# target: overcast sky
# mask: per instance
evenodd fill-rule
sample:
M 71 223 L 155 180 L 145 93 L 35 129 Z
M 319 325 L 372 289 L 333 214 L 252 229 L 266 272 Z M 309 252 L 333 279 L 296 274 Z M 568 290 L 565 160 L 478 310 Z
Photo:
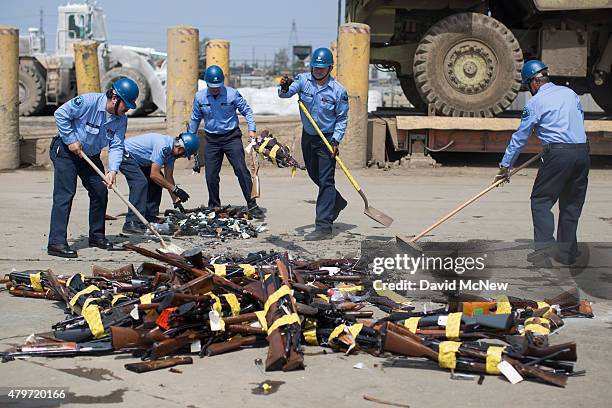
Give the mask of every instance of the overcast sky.
M 230 40 L 230 58 L 234 60 L 251 59 L 254 52 L 257 59 L 272 59 L 275 50 L 288 47 L 292 20 L 296 21 L 298 42 L 314 47 L 327 46 L 336 37 L 337 17 L 337 0 L 185 0 L 162 1 L 154 0 L 97 0 L 105 12 L 108 35 L 111 43 L 154 48 L 164 52 L 166 48 L 166 30 L 168 26 L 183 24 L 199 28 L 200 36 Z M 39 27 L 39 9 L 43 8 L 44 22 L 47 50 L 52 50 L 55 43 L 58 5 L 67 4 L 66 0 L 0 0 L 0 24 L 16 26 L 22 35 L 27 34 L 27 27 Z M 76 0 L 71 3 L 81 2 Z

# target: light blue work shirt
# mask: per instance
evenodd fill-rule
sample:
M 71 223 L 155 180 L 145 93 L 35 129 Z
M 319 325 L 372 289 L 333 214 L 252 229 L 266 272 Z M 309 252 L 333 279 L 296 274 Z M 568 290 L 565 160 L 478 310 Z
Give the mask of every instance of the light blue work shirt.
M 197 92 L 195 96 L 192 108 L 192 114 L 189 128 L 189 132 L 196 133 L 202 118 L 205 122 L 204 129 L 206 133 L 215 134 L 225 134 L 237 128 L 239 125 L 238 117 L 236 111 L 237 110 L 245 117 L 249 131 L 256 132 L 256 125 L 253 113 L 251 108 L 243 97 L 236 89 L 223 86 L 220 93 L 216 98 L 208 92 L 208 88 Z
M 348 118 L 348 94 L 342 85 L 330 75 L 328 82 L 322 86 L 318 86 L 311 73 L 303 73 L 296 76 L 295 80 L 290 86 L 288 92 L 284 93 L 279 85 L 278 94 L 280 98 L 289 98 L 297 93 L 310 113 L 315 122 L 323 133 L 332 133 L 331 139 L 339 143 L 342 139 L 346 130 Z M 300 109 L 301 119 L 306 133 L 313 135 L 317 135 L 316 131 L 304 114 Z
M 173 168 L 176 158 L 172 155 L 172 151 L 174 144 L 174 137 L 156 133 L 148 133 L 129 138 L 125 142 L 125 150 L 140 166 L 149 167 L 154 163 L 162 167 Z
M 91 93 L 78 96 L 68 101 L 56 110 L 54 115 L 61 139 L 67 145 L 80 141 L 84 153 L 90 157 L 99 154 L 105 146 L 109 146 L 108 170 L 117 172 L 121 163 L 124 147 L 124 141 L 127 124 L 127 117 L 109 114 L 106 110 L 107 96 L 103 93 Z
M 578 96 L 573 90 L 564 86 L 558 86 L 552 83 L 543 84 L 536 94 L 527 102 L 522 113 L 520 126 L 513 135 L 500 165 L 511 168 L 534 128 L 543 145 L 561 143 L 571 144 L 586 143 L 587 139 L 584 127 L 584 112 Z

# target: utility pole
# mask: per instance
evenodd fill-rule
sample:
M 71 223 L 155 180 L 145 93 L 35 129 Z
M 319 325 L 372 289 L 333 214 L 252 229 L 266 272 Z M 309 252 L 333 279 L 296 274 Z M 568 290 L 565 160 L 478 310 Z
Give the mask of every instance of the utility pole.
M 293 46 L 297 44 L 298 43 L 297 32 L 297 28 L 296 24 L 295 19 L 293 19 L 289 39 L 289 51 L 291 55 L 291 67 L 292 77 L 295 76 L 295 56 L 293 50 Z
M 43 26 L 43 8 L 41 7 L 39 11 L 39 30 L 40 46 L 41 52 L 45 52 L 46 50 L 45 38 Z

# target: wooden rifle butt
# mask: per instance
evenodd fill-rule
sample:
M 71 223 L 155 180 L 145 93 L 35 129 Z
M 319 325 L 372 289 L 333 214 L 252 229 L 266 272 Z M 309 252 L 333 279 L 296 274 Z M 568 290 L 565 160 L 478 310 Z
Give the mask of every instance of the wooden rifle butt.
M 210 345 L 206 348 L 206 356 L 212 356 L 234 351 L 238 350 L 244 346 L 254 345 L 257 341 L 257 336 L 251 335 L 252 336 L 240 337 L 235 337 L 230 340 L 218 343 L 214 343 Z
M 167 357 L 156 360 L 153 360 L 135 363 L 130 363 L 123 365 L 127 370 L 138 373 L 142 373 L 171 367 L 178 365 L 185 364 L 192 364 L 193 362 L 192 357 L 175 356 L 177 357 Z

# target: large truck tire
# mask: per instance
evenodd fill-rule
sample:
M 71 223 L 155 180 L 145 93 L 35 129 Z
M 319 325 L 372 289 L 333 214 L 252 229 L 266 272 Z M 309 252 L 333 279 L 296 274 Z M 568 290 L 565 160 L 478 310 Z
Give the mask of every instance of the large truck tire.
M 460 13 L 446 17 L 432 26 L 421 40 L 416 51 L 413 67 L 416 86 L 426 104 L 433 104 L 437 113 L 446 116 L 479 117 L 492 117 L 502 112 L 512 104 L 520 89 L 520 73 L 523 61 L 520 45 L 510 30 L 496 19 L 479 13 Z
M 116 67 L 106 72 L 101 79 L 101 89 L 104 92 L 111 87 L 112 83 L 121 78 L 126 77 L 135 81 L 139 88 L 139 96 L 136 101 L 136 108 L 129 111 L 128 115 L 133 117 L 144 116 L 151 112 L 151 93 L 149 85 L 144 75 L 134 69 L 126 67 Z
M 427 111 L 427 103 L 423 99 L 416 86 L 415 81 L 413 76 L 407 75 L 398 75 L 398 79 L 399 79 L 402 90 L 408 101 L 413 105 L 416 110 L 424 112 Z
M 612 115 L 612 74 L 605 74 L 603 84 L 598 86 L 594 82 L 592 78 L 589 78 L 589 90 L 591 95 L 593 99 L 601 109 L 605 111 L 608 115 Z
M 37 69 L 35 65 L 25 62 L 27 63 L 20 63 L 19 70 L 19 114 L 22 116 L 32 116 L 42 113 L 46 105 L 45 88 L 46 90 L 46 81 L 44 75 Z

